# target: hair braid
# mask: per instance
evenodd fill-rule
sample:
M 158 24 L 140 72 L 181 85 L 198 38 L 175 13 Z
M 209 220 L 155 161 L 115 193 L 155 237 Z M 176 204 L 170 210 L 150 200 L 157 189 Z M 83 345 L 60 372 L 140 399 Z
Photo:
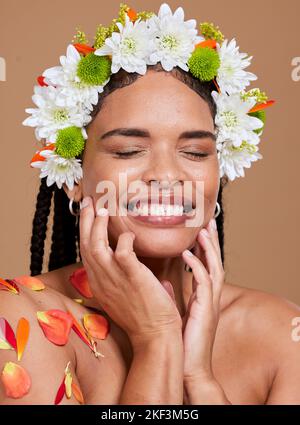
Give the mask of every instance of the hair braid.
M 46 184 L 46 177 L 41 179 L 41 183 L 37 197 L 36 205 L 36 209 L 33 220 L 32 228 L 31 245 L 30 249 L 31 253 L 31 259 L 30 268 L 31 276 L 41 274 L 43 266 L 44 249 L 44 245 L 46 237 L 47 226 L 48 218 L 50 211 L 52 196 L 54 188 L 53 185 L 49 187 Z
M 48 268 L 49 271 L 56 269 L 75 262 L 77 257 L 76 244 L 76 233 L 75 231 L 76 217 L 71 214 L 69 210 L 69 200 L 64 190 L 60 189 L 56 185 L 54 196 L 54 214 L 53 221 L 52 242 Z

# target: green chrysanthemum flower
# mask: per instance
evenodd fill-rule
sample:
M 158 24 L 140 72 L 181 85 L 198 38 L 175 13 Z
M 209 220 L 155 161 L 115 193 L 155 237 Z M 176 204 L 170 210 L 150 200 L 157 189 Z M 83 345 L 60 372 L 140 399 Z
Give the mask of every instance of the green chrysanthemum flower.
M 203 81 L 209 81 L 213 79 L 217 74 L 220 64 L 220 59 L 217 51 L 211 48 L 207 47 L 197 47 L 193 52 L 188 60 L 188 64 L 190 72 L 197 78 Z
M 83 151 L 84 147 L 85 141 L 80 128 L 75 126 L 71 126 L 63 129 L 58 130 L 56 142 L 56 148 L 55 152 L 59 155 L 65 158 L 73 158 L 79 155 Z
M 80 80 L 86 84 L 95 86 L 102 85 L 109 77 L 111 73 L 111 60 L 106 56 L 98 56 L 93 53 L 89 53 L 88 55 L 82 57 L 78 64 L 77 71 L 77 75 L 80 79 Z
M 266 117 L 266 113 L 265 110 L 260 110 L 255 112 L 249 113 L 250 117 L 251 116 L 258 118 L 262 121 L 262 127 L 259 129 L 252 130 L 258 134 L 261 132 L 265 124 Z

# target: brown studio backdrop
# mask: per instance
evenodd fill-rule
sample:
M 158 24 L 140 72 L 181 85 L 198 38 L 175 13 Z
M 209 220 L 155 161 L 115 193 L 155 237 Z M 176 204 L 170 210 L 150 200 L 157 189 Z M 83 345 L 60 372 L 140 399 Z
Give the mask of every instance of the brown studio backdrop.
M 225 265 L 227 281 L 243 286 L 256 288 L 275 293 L 300 304 L 299 269 L 299 186 L 298 169 L 300 150 L 298 136 L 299 116 L 300 84 L 291 79 L 291 59 L 300 55 L 299 28 L 300 4 L 299 0 L 275 1 L 271 0 L 259 1 L 217 0 L 213 2 L 201 1 L 168 1 L 173 10 L 180 5 L 185 9 L 185 19 L 195 18 L 197 23 L 208 21 L 216 23 L 228 39 L 235 37 L 241 51 L 254 56 L 250 70 L 258 75 L 258 81 L 252 83 L 251 87 L 258 86 L 278 103 L 267 111 L 267 125 L 259 148 L 264 158 L 246 169 L 246 177 L 237 179 L 228 185 L 224 192 L 225 228 Z M 36 196 L 40 181 L 38 171 L 30 168 L 29 162 L 34 153 L 41 145 L 35 140 L 34 130 L 21 124 L 28 115 L 23 109 L 34 106 L 31 99 L 36 79 L 45 69 L 59 64 L 59 56 L 65 53 L 67 44 L 71 41 L 78 24 L 86 32 L 91 43 L 98 23 L 108 25 L 119 11 L 119 0 L 58 1 L 30 0 L 24 2 L 13 0 L 0 0 L 0 56 L 5 58 L 7 69 L 7 78 L 5 82 L 0 81 L 1 159 L 0 175 L 1 185 L 0 233 L 1 237 L 0 276 L 6 278 L 29 273 L 31 227 Z M 128 5 L 137 10 L 151 10 L 157 13 L 162 1 L 133 1 Z M 49 251 L 49 231 L 46 246 L 46 259 Z M 42 271 L 46 271 L 47 262 Z

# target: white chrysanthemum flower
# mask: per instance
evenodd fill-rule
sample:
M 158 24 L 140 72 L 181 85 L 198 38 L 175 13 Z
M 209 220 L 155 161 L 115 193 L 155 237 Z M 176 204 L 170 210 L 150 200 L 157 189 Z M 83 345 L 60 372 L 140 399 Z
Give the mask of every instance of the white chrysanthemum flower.
M 221 143 L 217 143 L 217 147 L 219 163 L 220 171 L 220 178 L 226 175 L 232 182 L 236 177 L 245 177 L 244 168 L 250 168 L 251 163 L 263 158 L 263 157 L 258 151 L 258 146 L 249 144 L 244 141 L 239 148 L 234 147 L 231 141 L 225 141 Z
M 56 66 L 45 70 L 42 75 L 45 77 L 45 83 L 51 85 L 59 86 L 62 88 L 61 92 L 75 101 L 73 102 L 79 102 L 84 104 L 89 110 L 93 109 L 93 105 L 97 104 L 98 100 L 98 94 L 103 92 L 103 88 L 108 82 L 110 78 L 105 81 L 103 85 L 93 86 L 87 84 L 81 81 L 77 74 L 78 63 L 79 63 L 82 57 L 73 45 L 70 44 L 67 48 L 66 56 L 60 56 L 60 60 L 61 66 Z
M 71 191 L 74 186 L 74 182 L 78 183 L 83 176 L 83 172 L 80 159 L 72 158 L 64 158 L 56 154 L 51 150 L 45 150 L 40 152 L 41 156 L 45 157 L 45 161 L 39 161 L 31 164 L 36 168 L 41 168 L 40 177 L 41 178 L 47 177 L 46 183 L 49 187 L 55 182 L 60 190 L 64 182 Z
M 239 48 L 236 44 L 236 40 L 233 38 L 228 44 L 228 40 L 224 40 L 221 46 L 217 42 L 217 49 L 220 59 L 220 65 L 217 76 L 217 82 L 222 92 L 232 94 L 243 90 L 253 81 L 257 79 L 256 75 L 243 69 L 250 65 L 252 56 L 248 57 L 247 53 L 240 53 Z
M 256 98 L 250 98 L 246 100 L 242 100 L 240 94 L 236 93 L 229 96 L 226 94 L 213 91 L 212 96 L 216 103 L 217 107 L 217 113 L 215 118 L 215 122 L 218 127 L 218 140 L 221 141 L 228 140 L 232 141 L 233 146 L 238 147 L 244 141 L 254 145 L 258 144 L 260 140 L 258 134 L 253 130 L 261 129 L 263 125 L 262 121 L 258 118 L 248 115 L 248 113 L 252 107 L 256 104 Z
M 189 70 L 187 62 L 194 49 L 196 44 L 204 40 L 203 36 L 197 36 L 196 21 L 194 18 L 184 22 L 184 11 L 182 7 L 178 7 L 173 14 L 168 4 L 164 3 L 160 6 L 158 16 L 154 15 L 148 19 L 148 24 L 152 34 L 152 42 L 154 51 L 150 55 L 148 63 L 153 65 L 160 61 L 163 68 L 167 71 L 171 71 L 173 67 L 177 66 L 188 72 Z
M 34 94 L 32 97 L 33 102 L 37 105 L 38 108 L 29 108 L 25 109 L 26 112 L 32 114 L 32 115 L 24 120 L 22 124 L 28 126 L 35 127 L 35 134 L 38 140 L 45 138 L 50 142 L 55 142 L 57 130 L 72 126 L 82 127 L 90 122 L 91 118 L 89 110 L 82 105 L 77 103 L 66 94 L 62 92 L 60 88 L 56 88 L 52 86 L 34 86 Z
M 150 45 L 149 40 L 149 30 L 145 21 L 143 21 L 139 18 L 133 23 L 129 18 L 127 14 L 125 14 L 125 22 L 124 26 L 119 22 L 115 23 L 119 27 L 119 32 L 113 32 L 111 36 L 105 39 L 105 44 L 93 53 L 100 56 L 105 55 L 112 55 L 112 59 L 111 72 L 114 73 L 118 72 L 121 67 L 128 72 L 136 72 L 143 75 L 147 72 L 146 59 L 149 54 Z

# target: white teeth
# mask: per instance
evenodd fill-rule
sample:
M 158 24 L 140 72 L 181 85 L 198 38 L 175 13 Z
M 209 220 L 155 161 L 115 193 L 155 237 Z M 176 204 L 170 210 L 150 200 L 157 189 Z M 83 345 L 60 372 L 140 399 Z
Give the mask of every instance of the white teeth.
M 164 216 L 170 216 L 172 215 L 177 216 L 181 216 L 183 213 L 183 206 L 177 205 L 167 205 L 155 204 L 151 204 L 149 209 L 147 204 L 145 204 L 138 208 L 134 207 L 133 211 L 135 214 L 142 215 Z

